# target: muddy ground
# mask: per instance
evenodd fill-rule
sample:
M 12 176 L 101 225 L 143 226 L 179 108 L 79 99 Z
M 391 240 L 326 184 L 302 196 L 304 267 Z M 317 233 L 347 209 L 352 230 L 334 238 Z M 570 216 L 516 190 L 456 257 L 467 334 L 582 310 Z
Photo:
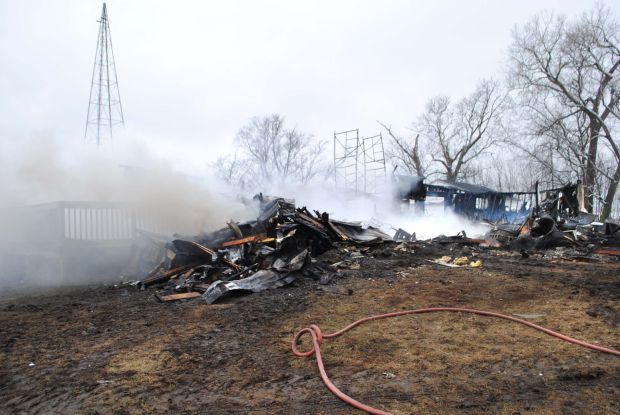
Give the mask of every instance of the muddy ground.
M 360 413 L 331 395 L 321 382 L 314 359 L 293 357 L 289 346 L 296 329 L 315 323 L 329 333 L 359 318 L 374 314 L 413 308 L 436 306 L 472 307 L 504 313 L 530 314 L 531 321 L 574 337 L 616 349 L 620 348 L 620 263 L 611 257 L 592 264 L 562 260 L 550 253 L 523 258 L 519 253 L 454 246 L 436 247 L 413 244 L 388 244 L 366 251 L 361 258 L 346 261 L 330 285 L 322 286 L 307 278 L 291 286 L 256 294 L 229 298 L 222 304 L 208 305 L 199 299 L 165 304 L 157 301 L 152 290 L 104 287 L 73 288 L 0 300 L 0 413 L 70 413 L 101 414 L 172 413 L 337 414 Z M 456 414 L 597 414 L 620 413 L 620 358 L 574 346 L 517 324 L 481 316 L 437 313 L 378 321 L 360 327 L 336 339 L 325 340 L 322 347 L 328 375 L 345 392 L 367 404 L 395 413 Z M 425 261 L 445 254 L 483 260 L 481 268 L 447 268 Z M 341 247 L 316 259 L 326 264 L 335 263 L 352 256 Z

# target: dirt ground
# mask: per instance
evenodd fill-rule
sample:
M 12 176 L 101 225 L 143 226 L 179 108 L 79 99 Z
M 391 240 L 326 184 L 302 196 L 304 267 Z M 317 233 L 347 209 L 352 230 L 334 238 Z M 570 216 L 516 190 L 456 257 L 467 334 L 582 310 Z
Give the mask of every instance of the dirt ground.
M 341 247 L 316 259 L 328 265 L 349 258 L 330 285 L 321 286 L 311 279 L 303 279 L 290 286 L 266 292 L 230 298 L 220 304 L 208 305 L 200 299 L 160 304 L 151 290 L 141 291 L 131 287 L 98 287 L 74 288 L 0 299 L 0 413 L 33 414 L 75 413 L 94 414 L 176 413 L 331 414 L 361 413 L 333 396 L 321 382 L 314 358 L 297 358 L 289 351 L 293 332 L 315 322 L 326 332 L 334 331 L 357 319 L 374 314 L 430 306 L 470 307 L 504 313 L 530 314 L 531 321 L 574 337 L 616 349 L 620 348 L 620 262 L 612 258 L 589 264 L 536 255 L 524 258 L 518 253 L 456 246 L 430 247 L 410 243 L 384 245 L 364 252 L 357 260 Z M 581 348 L 507 321 L 472 315 L 436 313 L 390 319 L 368 323 L 338 338 L 325 340 L 322 347 L 328 375 L 343 391 L 365 403 L 398 414 L 420 413 L 429 414 L 603 414 L 620 413 L 620 358 Z M 448 268 L 426 262 L 442 255 L 463 255 L 482 260 L 482 268 Z

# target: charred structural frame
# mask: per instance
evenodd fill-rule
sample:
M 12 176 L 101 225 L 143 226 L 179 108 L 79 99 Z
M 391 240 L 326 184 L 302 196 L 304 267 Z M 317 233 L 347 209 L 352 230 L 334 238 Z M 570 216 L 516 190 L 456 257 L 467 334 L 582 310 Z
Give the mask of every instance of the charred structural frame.
M 396 192 L 395 196 L 401 203 L 414 204 L 416 212 L 424 212 L 424 208 L 427 197 L 438 197 L 444 199 L 444 207 L 452 210 L 458 214 L 474 220 L 480 220 L 492 222 L 519 223 L 532 212 L 542 210 L 557 218 L 562 216 L 574 217 L 583 212 L 583 193 L 581 183 L 571 184 L 558 188 L 540 191 L 537 184 L 535 191 L 525 192 L 499 192 L 483 186 L 462 182 L 456 182 L 438 181 L 432 184 L 426 184 L 423 177 L 400 175 L 394 175 L 392 178 Z

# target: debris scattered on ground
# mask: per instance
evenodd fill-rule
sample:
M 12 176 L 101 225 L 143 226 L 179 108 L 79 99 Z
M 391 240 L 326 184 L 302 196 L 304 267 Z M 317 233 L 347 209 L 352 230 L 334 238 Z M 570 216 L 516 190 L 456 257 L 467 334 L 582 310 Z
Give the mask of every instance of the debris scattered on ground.
M 469 264 L 469 260 L 468 257 L 462 256 L 464 257 L 459 257 L 455 259 L 452 263 L 456 265 L 463 266 L 464 266 Z
M 363 227 L 361 223 L 330 220 L 328 214 L 315 211 L 314 215 L 304 207 L 296 208 L 293 201 L 282 198 L 267 198 L 259 194 L 255 198 L 260 205 L 260 214 L 256 220 L 244 223 L 229 222 L 228 226 L 217 231 L 188 238 L 176 239 L 167 244 L 162 260 L 141 282 L 144 287 L 153 287 L 160 290 L 157 295 L 161 302 L 203 297 L 209 305 L 232 293 L 258 292 L 283 286 L 291 283 L 301 276 L 308 276 L 324 284 L 329 283 L 338 267 L 344 264 L 344 268 L 358 271 L 361 267 L 357 260 L 364 258 L 364 254 L 356 250 L 351 252 L 345 260 L 332 266 L 333 270 L 313 263 L 311 258 L 332 248 L 334 244 L 345 243 L 355 246 L 369 246 L 393 240 L 388 235 L 374 227 Z
M 494 240 L 501 246 L 523 251 L 532 250 L 543 250 L 560 247 L 568 247 L 575 250 L 575 255 L 588 256 L 592 254 L 601 255 L 620 255 L 620 224 L 612 220 L 608 220 L 603 223 L 596 221 L 596 217 L 581 210 L 577 198 L 577 191 L 574 185 L 569 184 L 555 192 L 550 192 L 545 199 L 531 209 L 530 213 L 520 225 L 505 223 L 496 223 L 491 231 L 485 235 L 485 240 Z
M 483 266 L 482 261 L 474 257 L 483 249 L 513 252 L 525 259 L 537 252 L 552 260 L 583 262 L 594 262 L 600 260 L 601 256 L 620 257 L 620 224 L 610 221 L 603 223 L 595 222 L 593 217 L 564 202 L 561 194 L 554 194 L 533 208 L 522 224 L 495 223 L 490 231 L 481 236 L 469 237 L 464 230 L 453 236 L 441 235 L 425 241 L 417 240 L 415 233 L 399 228 L 392 238 L 381 230 L 372 226 L 364 227 L 361 223 L 332 220 L 327 213 L 296 207 L 293 200 L 256 195 L 254 199 L 260 206 L 258 219 L 242 223 L 231 221 L 222 229 L 189 237 L 182 237 L 165 244 L 157 266 L 140 281 L 141 287 L 158 289 L 157 297 L 163 302 L 202 297 L 209 305 L 233 294 L 258 292 L 291 284 L 301 277 L 309 277 L 323 285 L 329 284 L 338 273 L 364 270 L 362 262 L 367 256 L 369 247 L 389 242 L 398 242 L 389 250 L 372 254 L 389 256 L 396 252 L 415 254 L 421 246 L 457 247 L 462 247 L 466 254 L 454 258 L 447 256 L 427 261 L 441 266 L 478 268 Z M 337 246 L 342 247 L 347 254 L 336 262 L 325 264 L 317 262 L 314 258 Z M 118 286 L 137 285 L 134 281 Z
M 539 250 L 516 251 L 508 245 L 493 250 L 481 244 L 442 244 L 421 240 L 367 245 L 336 241 L 329 250 L 312 256 L 294 283 L 282 289 L 217 302 L 206 307 L 200 297 L 161 304 L 153 295 L 157 288 L 162 296 L 180 294 L 174 288 L 183 275 L 150 286 L 148 290 L 81 288 L 60 293 L 4 302 L 1 307 L 2 333 L 6 340 L 5 393 L 17 398 L 0 402 L 0 413 L 62 412 L 81 407 L 85 413 L 107 408 L 114 412 L 198 412 L 251 412 L 257 410 L 256 396 L 278 397 L 260 404 L 265 413 L 325 412 L 348 413 L 348 409 L 330 401 L 316 377 L 316 366 L 296 364 L 290 376 L 291 358 L 282 339 L 313 321 L 337 327 L 351 312 L 362 318 L 380 312 L 424 306 L 454 305 L 514 313 L 533 323 L 561 328 L 581 339 L 594 339 L 602 345 L 617 346 L 620 319 L 617 256 L 588 254 L 597 261 L 579 263 L 564 260 L 580 251 L 570 246 Z M 332 367 L 343 380 L 351 368 L 357 379 L 371 378 L 369 382 L 357 382 L 355 395 L 402 413 L 448 413 L 463 412 L 494 413 L 561 412 L 568 401 L 578 413 L 605 413 L 616 401 L 610 392 L 616 389 L 619 359 L 595 354 L 583 354 L 551 341 L 532 342 L 532 336 L 503 335 L 491 342 L 492 323 L 429 316 L 411 321 L 405 318 L 386 330 L 381 325 L 361 327 L 336 346 Z M 443 256 L 482 261 L 484 269 L 476 270 L 466 268 L 450 269 L 425 262 Z M 366 334 L 376 335 L 378 341 L 366 342 L 347 353 L 338 352 L 339 346 L 351 344 Z M 429 391 L 444 391 L 440 401 L 421 399 L 412 404 L 411 395 L 424 396 Z M 67 396 L 67 378 L 84 386 L 80 393 Z M 211 283 L 196 281 L 200 295 Z M 377 385 L 382 379 L 390 388 L 377 393 Z M 260 251 L 276 245 L 268 242 L 253 248 Z M 448 385 L 444 375 L 446 364 L 452 369 Z M 108 393 L 119 388 L 127 399 Z M 204 386 L 205 393 L 195 394 L 196 384 Z M 216 252 L 221 245 L 202 243 Z M 395 378 L 383 379 L 382 372 L 396 374 Z M 405 354 L 413 346 L 421 355 Z M 205 266 L 193 272 L 214 272 Z M 282 396 L 282 391 L 293 390 L 292 397 Z M 349 266 L 359 263 L 361 270 L 351 270 Z M 223 388 L 231 400 L 221 398 Z M 98 384 L 97 379 L 116 382 Z M 28 383 L 21 382 L 27 370 Z M 230 240 L 240 239 L 233 231 Z M 420 357 L 430 364 L 419 365 Z M 168 271 L 164 263 L 158 272 Z M 327 286 L 319 282 L 324 275 Z M 341 262 L 342 269 L 331 265 Z
M 157 292 L 156 296 L 159 300 L 163 302 L 179 300 L 182 299 L 186 299 L 193 298 L 201 296 L 201 294 L 197 292 L 190 292 L 186 293 L 183 293 L 167 295 L 162 295 L 158 293 Z
M 482 267 L 482 261 L 478 260 L 471 260 L 466 256 L 457 257 L 453 260 L 451 256 L 443 256 L 435 260 L 427 260 L 428 262 L 453 268 L 471 267 L 473 268 Z
M 393 238 L 395 241 L 405 241 L 409 242 L 414 241 L 416 240 L 416 236 L 415 232 L 411 234 L 407 232 L 401 228 L 399 228 L 396 232 Z

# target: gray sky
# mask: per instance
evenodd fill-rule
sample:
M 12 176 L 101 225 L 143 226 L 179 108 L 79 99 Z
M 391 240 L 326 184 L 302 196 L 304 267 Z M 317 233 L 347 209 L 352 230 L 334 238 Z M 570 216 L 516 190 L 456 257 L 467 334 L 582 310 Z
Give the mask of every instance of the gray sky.
M 122 100 L 126 119 L 125 135 L 147 142 L 152 150 L 193 174 L 199 173 L 208 161 L 229 150 L 236 131 L 252 116 L 276 111 L 286 116 L 289 123 L 330 141 L 334 130 L 360 128 L 363 135 L 378 133 L 377 119 L 404 131 L 432 95 L 447 94 L 457 98 L 469 92 L 484 77 L 501 76 L 512 28 L 527 21 L 533 14 L 550 9 L 573 17 L 595 4 L 589 0 L 467 1 L 173 1 L 128 1 L 112 0 L 107 2 Z M 101 1 L 62 1 L 0 0 L 0 144 L 36 134 L 47 134 L 72 141 L 83 135 L 101 5 Z M 604 2 L 620 15 L 620 2 Z

